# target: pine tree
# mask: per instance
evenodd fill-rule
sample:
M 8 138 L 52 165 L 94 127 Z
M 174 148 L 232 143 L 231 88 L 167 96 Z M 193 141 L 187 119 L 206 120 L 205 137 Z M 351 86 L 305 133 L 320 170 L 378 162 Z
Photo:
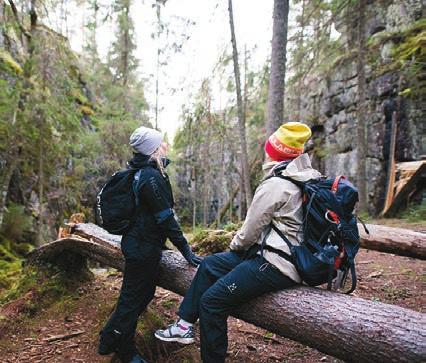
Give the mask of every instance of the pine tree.
M 235 34 L 233 13 L 232 4 L 232 0 L 228 0 L 229 19 L 231 34 L 231 40 L 233 52 L 233 60 L 236 92 L 237 100 L 238 120 L 239 128 L 238 128 L 241 146 L 241 172 L 244 183 L 244 188 L 246 200 L 247 208 L 249 207 L 252 201 L 252 192 L 250 182 L 250 172 L 249 168 L 247 147 L 245 117 L 243 109 L 243 103 L 241 91 L 240 70 L 238 60 L 238 52 Z
M 273 25 L 272 47 L 271 62 L 271 66 L 268 97 L 268 111 L 266 127 L 267 133 L 266 137 L 270 135 L 283 123 L 284 111 L 284 93 L 286 66 L 286 56 L 287 38 L 288 24 L 289 0 L 274 0 Z

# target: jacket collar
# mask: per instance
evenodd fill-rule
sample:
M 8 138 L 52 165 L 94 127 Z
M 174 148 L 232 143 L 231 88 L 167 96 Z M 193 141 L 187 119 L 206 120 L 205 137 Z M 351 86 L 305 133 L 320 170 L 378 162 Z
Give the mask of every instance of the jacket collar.
M 312 168 L 310 158 L 307 153 L 304 153 L 299 156 L 288 163 L 287 167 L 281 171 L 281 174 L 299 181 L 306 181 L 312 179 L 317 179 L 321 177 L 321 173 L 316 170 Z M 265 178 L 269 176 L 278 168 L 283 165 L 283 162 L 267 162 L 262 167 L 265 173 Z
M 146 166 L 150 166 L 156 168 L 157 168 L 157 165 L 155 161 L 150 158 L 150 156 L 145 155 L 138 153 L 134 153 L 132 159 L 127 162 L 127 164 L 128 168 L 133 169 L 139 169 Z M 163 163 L 165 168 L 166 167 L 170 164 L 170 160 L 166 158 L 163 158 Z

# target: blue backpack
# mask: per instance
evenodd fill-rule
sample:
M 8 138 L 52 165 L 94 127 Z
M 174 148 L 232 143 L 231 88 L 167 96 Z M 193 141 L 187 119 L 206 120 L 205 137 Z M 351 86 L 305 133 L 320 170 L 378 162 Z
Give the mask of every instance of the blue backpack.
M 272 229 L 287 243 L 292 255 L 282 256 L 293 263 L 304 282 L 311 286 L 316 286 L 327 283 L 327 288 L 331 290 L 333 279 L 335 278 L 335 289 L 344 287 L 350 270 L 352 283 L 350 288 L 345 293 L 349 294 L 355 290 L 357 281 L 354 260 L 359 248 L 359 235 L 356 216 L 352 213 L 358 200 L 358 191 L 345 177 L 339 176 L 334 179 L 328 179 L 324 178 L 302 182 L 283 176 L 278 170 L 272 175 L 289 181 L 301 188 L 303 196 L 303 211 L 304 215 L 302 224 L 303 234 L 303 242 L 298 246 L 292 245 L 286 236 L 272 223 Z

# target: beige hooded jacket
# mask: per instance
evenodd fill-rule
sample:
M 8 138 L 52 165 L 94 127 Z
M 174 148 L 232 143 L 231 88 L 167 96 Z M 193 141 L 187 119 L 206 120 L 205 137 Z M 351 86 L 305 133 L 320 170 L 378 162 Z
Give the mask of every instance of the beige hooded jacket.
M 243 225 L 234 237 L 230 245 L 230 249 L 236 251 L 245 251 L 255 243 L 261 244 L 265 237 L 265 244 L 290 254 L 288 246 L 270 226 L 271 222 L 295 245 L 299 244 L 303 238 L 301 227 L 303 214 L 301 189 L 291 182 L 277 177 L 267 178 L 279 164 L 278 162 L 264 163 L 265 178 L 257 188 Z M 288 164 L 287 168 L 281 172 L 283 176 L 287 176 L 298 181 L 305 181 L 321 177 L 320 173 L 312 168 L 309 156 L 305 153 L 296 158 Z M 284 274 L 296 282 L 300 283 L 301 279 L 293 264 L 273 252 L 263 250 L 264 258 L 276 267 Z

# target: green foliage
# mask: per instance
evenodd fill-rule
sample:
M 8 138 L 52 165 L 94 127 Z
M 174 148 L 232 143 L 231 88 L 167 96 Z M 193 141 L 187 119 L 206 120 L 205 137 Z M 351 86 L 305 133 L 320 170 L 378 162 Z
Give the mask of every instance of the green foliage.
M 63 298 L 67 299 L 74 294 L 76 286 L 81 283 L 75 275 L 71 279 L 69 274 L 49 265 L 44 267 L 29 266 L 19 272 L 19 277 L 13 283 L 9 289 L 0 294 L 0 306 L 23 297 L 32 296 L 25 299 L 25 313 L 31 316 L 38 312 L 42 308 L 44 309 L 55 303 L 61 304 Z
M 16 280 L 20 278 L 22 261 L 20 259 L 16 259 L 11 261 L 7 259 L 0 257 L 0 291 L 10 288 Z M 0 245 L 0 256 L 4 254 L 6 248 Z
M 38 273 L 37 269 L 33 268 L 29 268 L 21 273 L 19 279 L 17 279 L 10 289 L 4 292 L 0 296 L 0 305 L 2 305 L 18 298 L 22 296 L 37 285 L 38 278 L 37 280 Z
M 177 210 L 182 222 L 188 224 L 199 224 L 208 225 L 216 221 L 218 213 L 228 200 L 239 183 L 240 155 L 240 140 L 235 107 L 233 99 L 234 95 L 233 91 L 228 95 L 230 100 L 221 110 L 213 110 L 211 84 L 216 81 L 223 92 L 230 92 L 226 88 L 226 84 L 234 82 L 233 78 L 232 63 L 229 63 L 229 57 L 225 51 L 219 58 L 214 76 L 201 82 L 200 88 L 193 102 L 184 106 L 181 118 L 184 124 L 176 133 L 173 145 L 173 153 L 176 184 L 174 188 Z M 246 129 L 249 159 L 252 164 L 251 177 L 255 186 L 259 181 L 261 172 L 260 163 L 253 163 L 254 158 L 263 159 L 263 152 L 260 147 L 265 138 L 264 127 L 269 72 L 268 67 L 264 67 L 257 71 L 253 71 L 247 64 L 246 75 L 247 84 L 246 88 Z M 233 201 L 228 209 L 233 213 L 226 213 L 223 217 L 221 222 L 237 219 L 238 208 Z
M 23 256 L 30 250 L 31 246 L 27 243 L 23 243 L 25 235 L 29 232 L 32 227 L 32 217 L 27 215 L 22 205 L 17 205 L 12 203 L 8 207 L 5 214 L 0 236 L 0 291 L 3 289 L 8 288 L 20 277 L 21 271 L 21 265 L 23 260 Z
M 32 217 L 26 214 L 24 206 L 12 203 L 7 207 L 0 235 L 6 236 L 9 239 L 15 241 L 22 241 L 25 234 L 31 229 L 33 221 Z
M 1 29 L 12 43 L 12 50 L 0 49 L 0 120 L 0 158 L 1 162 L 0 177 L 2 182 L 7 170 L 15 170 L 19 178 L 15 188 L 26 192 L 18 199 L 31 211 L 33 218 L 25 220 L 24 228 L 17 228 L 18 224 L 9 223 L 7 217 L 1 232 L 4 237 L 15 242 L 21 239 L 28 223 L 35 224 L 43 214 L 44 222 L 49 225 L 51 235 L 45 238 L 53 238 L 54 229 L 73 213 L 82 211 L 90 218 L 94 198 L 99 188 L 113 172 L 124 167 L 131 154 L 127 139 L 136 126 L 148 123 L 144 114 L 147 107 L 143 94 L 143 85 L 134 72 L 136 64 L 132 53 L 135 47 L 133 43 L 125 47 L 126 36 L 132 38 L 133 27 L 130 15 L 124 20 L 125 10 L 131 5 L 129 0 L 116 0 L 113 19 L 117 21 L 117 37 L 110 54 L 110 63 L 106 64 L 99 59 L 94 44 L 79 58 L 71 51 L 65 38 L 42 25 L 31 39 L 31 44 L 20 44 L 20 31 L 12 14 L 5 17 Z M 92 25 L 96 27 L 96 13 L 99 7 L 94 0 L 90 2 L 91 11 Z M 22 67 L 12 57 L 17 48 L 22 49 L 19 57 Z M 11 212 L 25 216 L 23 208 L 18 211 L 11 202 Z M 127 71 L 128 81 L 124 88 L 122 80 L 122 73 Z M 123 55 L 126 51 L 128 56 L 127 67 L 123 62 Z M 29 20 L 27 13 L 22 13 L 23 22 Z
M 208 235 L 208 230 L 200 226 L 196 226 L 196 227 L 197 228 L 193 229 L 192 234 L 191 243 L 193 242 L 197 242 L 207 237 Z
M 422 201 L 422 203 L 417 205 L 412 206 L 401 215 L 402 218 L 411 223 L 423 222 L 426 221 L 426 201 Z
M 228 249 L 233 236 L 232 232 L 228 232 L 223 230 L 206 230 L 202 232 L 195 233 L 191 240 L 192 249 L 197 253 L 203 255 L 208 255 L 224 251 Z
M 377 76 L 390 72 L 400 71 L 404 74 L 407 81 L 411 86 L 401 91 L 401 96 L 406 97 L 412 97 L 425 92 L 426 85 L 423 79 L 424 67 L 426 60 L 426 20 L 422 19 L 413 23 L 410 27 L 398 32 L 381 32 L 369 39 L 368 46 L 371 54 L 376 54 L 380 46 L 387 42 L 392 42 L 392 61 L 381 64 L 379 59 L 381 58 L 370 56 L 370 62 L 374 68 L 374 75 Z
M 242 225 L 242 223 L 237 223 L 229 222 L 223 226 L 223 229 L 228 232 L 233 232 L 238 230 Z

